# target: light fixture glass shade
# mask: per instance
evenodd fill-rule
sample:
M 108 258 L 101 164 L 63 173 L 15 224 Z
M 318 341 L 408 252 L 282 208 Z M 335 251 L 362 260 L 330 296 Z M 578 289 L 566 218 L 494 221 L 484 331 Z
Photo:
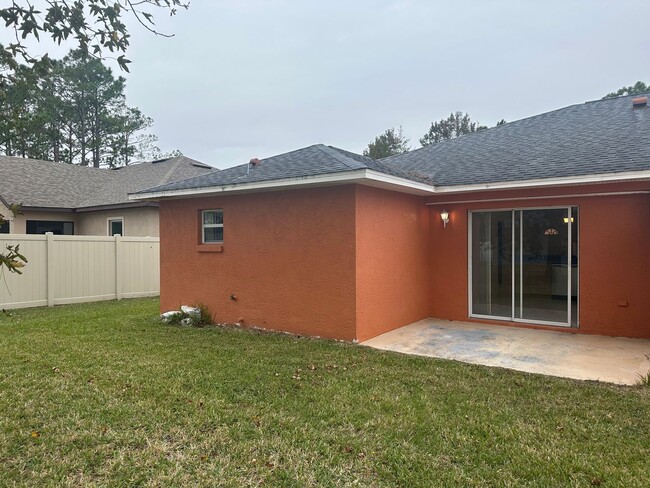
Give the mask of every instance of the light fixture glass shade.
M 569 219 L 568 217 L 564 217 L 563 220 L 565 224 L 568 224 L 569 223 Z M 571 216 L 571 220 L 572 224 L 574 222 L 574 218 L 572 217 Z
M 449 212 L 443 209 L 440 213 L 441 219 L 443 221 L 445 228 L 446 226 L 446 225 L 449 221 Z

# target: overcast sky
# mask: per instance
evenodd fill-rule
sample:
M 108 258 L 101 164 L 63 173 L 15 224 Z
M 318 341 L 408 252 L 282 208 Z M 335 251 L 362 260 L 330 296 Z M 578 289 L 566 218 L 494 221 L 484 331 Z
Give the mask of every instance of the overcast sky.
M 132 45 L 127 55 L 133 62 L 127 78 L 127 101 L 154 119 L 160 147 L 166 151 L 178 148 L 186 155 L 221 168 L 321 142 L 360 153 L 379 132 L 401 125 L 415 148 L 431 122 L 447 116 L 451 111 L 462 110 L 483 124 L 493 125 L 502 118 L 509 121 L 593 99 L 639 80 L 650 81 L 650 30 L 647 26 L 648 1 L 594 0 L 530 1 L 304 0 L 193 0 L 189 9 L 170 19 L 158 15 L 158 28 L 176 35 L 170 39 L 155 37 L 131 22 Z

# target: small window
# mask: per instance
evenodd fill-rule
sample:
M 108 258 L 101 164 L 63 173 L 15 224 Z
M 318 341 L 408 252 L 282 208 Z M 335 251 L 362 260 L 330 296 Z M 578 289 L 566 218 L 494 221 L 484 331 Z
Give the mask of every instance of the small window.
M 0 223 L 0 234 L 8 234 L 10 231 L 10 223 L 9 221 L 5 221 L 2 223 Z
M 108 220 L 108 235 L 111 236 L 118 234 L 124 236 L 123 229 L 124 225 L 123 224 L 123 218 L 112 218 Z
M 202 243 L 223 243 L 223 210 L 206 210 L 202 212 Z

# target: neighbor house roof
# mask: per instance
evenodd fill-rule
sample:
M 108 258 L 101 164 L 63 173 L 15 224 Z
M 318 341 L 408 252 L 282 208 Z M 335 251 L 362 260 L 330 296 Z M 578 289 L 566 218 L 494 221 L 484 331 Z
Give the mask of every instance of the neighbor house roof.
M 0 195 L 0 205 L 5 205 L 3 206 L 9 208 L 10 205 L 8 203 L 3 197 L 4 196 Z
M 579 182 L 578 177 L 596 176 L 595 181 L 643 177 L 650 178 L 650 145 L 647 141 L 650 130 L 650 113 L 647 108 L 633 108 L 631 96 L 578 104 L 463 136 L 392 157 L 376 160 L 336 148 L 319 144 L 264 159 L 257 164 L 248 163 L 221 171 L 136 192 L 131 198 L 138 199 L 213 193 L 224 191 L 253 191 L 264 188 L 340 182 L 359 182 L 406 188 L 410 191 L 430 193 L 473 185 L 512 187 L 529 182 Z
M 128 200 L 128 193 L 163 184 L 217 171 L 215 168 L 183 156 L 135 164 L 113 170 L 95 168 L 16 157 L 0 156 L 0 193 L 7 202 L 20 203 L 25 207 L 62 208 L 73 209 L 97 207 L 109 205 L 134 204 Z
M 137 191 L 156 186 L 212 173 L 220 173 L 218 169 L 185 156 L 180 156 L 149 162 L 144 162 L 114 169 L 110 173 L 115 173 L 112 184 L 102 186 L 95 195 L 89 195 L 83 199 L 80 206 L 85 207 L 129 202 L 128 194 Z
M 403 154 L 382 159 L 385 164 L 397 166 L 405 171 L 417 171 L 430 177 L 436 186 L 451 186 L 607 174 L 650 170 L 650 112 L 648 108 L 633 108 L 632 99 L 640 96 L 636 95 L 588 102 L 570 106 L 435 144 Z

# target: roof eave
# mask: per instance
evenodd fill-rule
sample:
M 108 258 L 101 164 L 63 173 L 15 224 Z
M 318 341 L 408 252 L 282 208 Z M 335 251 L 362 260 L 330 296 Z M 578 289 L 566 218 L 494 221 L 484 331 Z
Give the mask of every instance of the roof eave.
M 584 184 L 618 182 L 650 180 L 650 170 L 644 170 L 640 171 L 634 171 L 583 175 L 564 177 L 532 179 L 527 180 L 495 182 L 475 184 L 461 185 L 435 186 L 435 194 L 442 194 L 465 193 L 490 190 L 500 190 L 521 189 Z
M 165 199 L 210 196 L 227 193 L 247 193 L 263 191 L 267 191 L 346 184 L 360 184 L 420 195 L 434 195 L 434 186 L 368 169 L 357 170 L 319 175 L 226 185 L 218 185 L 202 188 L 177 190 L 155 191 L 133 194 L 129 194 L 129 199 L 135 201 L 141 201 Z
M 462 185 L 435 186 L 367 169 L 312 176 L 226 185 L 217 185 L 209 187 L 177 190 L 155 191 L 128 195 L 131 201 L 148 201 L 166 199 L 211 196 L 228 193 L 244 193 L 324 186 L 355 183 L 423 196 L 433 195 L 476 192 L 490 190 L 502 190 L 535 188 L 596 183 L 618 182 L 650 180 L 650 170 L 561 177 Z
M 158 207 L 157 203 L 153 202 L 141 201 L 129 201 L 120 203 L 80 207 L 76 208 L 74 212 L 81 213 L 108 210 L 126 209 L 131 208 L 154 207 Z
M 74 207 L 61 207 L 38 205 L 34 205 L 20 204 L 21 211 L 46 212 L 68 213 L 72 213 L 75 211 Z

